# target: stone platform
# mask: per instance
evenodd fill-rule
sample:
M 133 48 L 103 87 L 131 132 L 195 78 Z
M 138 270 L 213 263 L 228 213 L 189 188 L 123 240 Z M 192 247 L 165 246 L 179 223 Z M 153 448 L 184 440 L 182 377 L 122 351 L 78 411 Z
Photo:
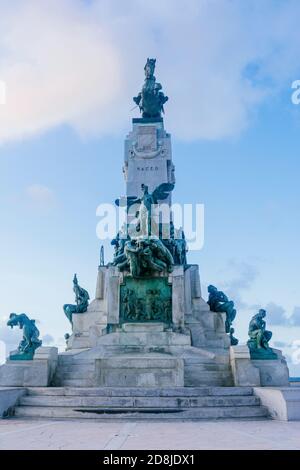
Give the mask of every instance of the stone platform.
M 178 333 L 161 323 L 128 323 L 116 328 L 113 333 L 105 334 L 98 338 L 97 346 L 83 350 L 69 350 L 59 355 L 57 369 L 54 381 L 55 386 L 74 386 L 78 387 L 105 386 L 120 386 L 129 387 L 133 386 L 154 387 L 217 385 L 229 386 L 233 384 L 229 360 L 229 351 L 221 348 L 214 351 L 208 351 L 193 346 L 190 332 Z
M 20 398 L 19 405 L 15 410 L 15 417 L 48 418 L 95 419 L 107 421 L 114 420 L 182 420 L 246 418 L 248 419 L 267 418 L 268 414 L 267 409 L 261 405 L 259 397 L 254 396 L 252 387 L 196 387 L 188 388 L 184 387 L 164 388 L 133 388 L 113 387 L 91 388 L 64 388 L 28 388 L 26 395 Z

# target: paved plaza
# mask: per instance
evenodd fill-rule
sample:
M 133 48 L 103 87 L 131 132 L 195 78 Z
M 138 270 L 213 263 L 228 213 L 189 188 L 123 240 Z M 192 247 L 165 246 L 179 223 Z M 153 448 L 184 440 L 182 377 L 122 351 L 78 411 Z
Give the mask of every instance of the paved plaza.
M 226 449 L 241 449 L 264 450 L 279 449 L 300 450 L 300 422 L 284 422 L 268 420 L 254 421 L 209 421 L 187 422 L 132 422 L 128 423 L 120 422 L 103 422 L 87 420 L 77 420 L 71 421 L 10 419 L 0 421 L 0 450 L 35 450 L 39 449 L 86 450 L 132 450 L 203 449 L 221 450 Z

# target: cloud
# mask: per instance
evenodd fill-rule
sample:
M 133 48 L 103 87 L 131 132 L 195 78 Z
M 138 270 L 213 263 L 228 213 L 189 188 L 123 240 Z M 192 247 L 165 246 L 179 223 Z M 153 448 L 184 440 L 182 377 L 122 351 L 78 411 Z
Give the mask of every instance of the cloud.
M 28 197 L 30 202 L 36 206 L 44 208 L 47 207 L 47 208 L 52 207 L 55 203 L 56 201 L 54 193 L 51 189 L 46 186 L 39 184 L 35 184 L 28 186 L 25 191 Z
M 244 309 L 249 308 L 249 305 L 243 301 L 242 296 L 244 292 L 250 289 L 257 278 L 259 273 L 257 268 L 253 265 L 246 262 L 242 262 L 232 259 L 228 262 L 228 266 L 226 270 L 227 274 L 230 270 L 233 273 L 232 278 L 224 283 L 225 290 L 228 297 L 234 300 L 235 304 L 238 309 Z
M 291 346 L 291 343 L 286 342 L 282 341 L 273 341 L 273 345 L 275 348 L 284 349 L 282 348 L 287 348 Z
M 293 326 L 300 326 L 300 308 L 299 306 L 295 306 L 292 315 L 290 318 L 290 321 Z
M 8 319 L 1 318 L 0 323 L 0 341 L 4 342 L 5 347 L 1 349 L 1 354 L 0 363 L 5 361 L 3 360 L 6 358 L 2 356 L 8 356 L 9 353 L 17 348 L 22 338 L 22 333 L 20 329 L 16 327 L 12 329 L 6 325 Z
M 300 5 L 297 0 L 281 2 L 254 0 L 250 3 L 234 0 L 201 0 L 177 1 L 174 9 L 174 0 L 153 0 L 149 3 L 142 0 L 96 0 L 89 2 L 78 0 L 34 0 L 6 2 L 0 0 L 0 79 L 6 82 L 7 104 L 0 107 L 0 142 L 28 137 L 60 125 L 69 125 L 83 135 L 115 133 L 128 126 L 129 111 L 132 106 L 131 97 L 138 92 L 142 84 L 144 60 L 148 55 L 158 58 L 156 75 L 170 99 L 167 105 L 168 127 L 179 139 L 217 139 L 236 135 L 246 128 L 258 106 L 266 99 L 286 86 L 287 80 L 296 79 L 299 68 L 295 59 L 299 54 L 300 34 L 298 23 Z
M 300 340 L 298 339 L 299 340 L 294 340 L 292 343 L 292 348 L 291 359 L 293 364 L 299 365 L 300 363 Z
M 272 302 L 269 302 L 265 308 L 267 312 L 268 321 L 273 325 L 286 326 L 292 327 L 295 326 L 300 326 L 300 307 L 294 307 L 292 315 L 288 316 L 286 311 L 283 307 Z
M 267 312 L 267 318 L 269 323 L 273 325 L 286 325 L 290 322 L 289 321 L 288 317 L 286 316 L 286 312 L 284 308 L 283 307 L 272 302 L 271 302 L 267 304 L 265 308 Z
M 107 106 L 112 104 L 120 86 L 121 73 L 119 66 L 118 52 L 109 40 L 103 22 L 94 19 L 92 6 L 85 6 L 83 2 L 76 0 L 46 0 L 42 2 L 35 0 L 24 2 L 17 1 L 7 7 L 1 1 L 0 38 L 0 50 L 1 54 L 0 75 L 6 84 L 6 105 L 0 107 L 0 140 L 4 141 L 34 134 L 62 124 L 67 124 L 84 131 L 86 126 L 92 128 L 94 121 L 98 120 L 99 131 L 105 128 Z
M 44 346 L 47 345 L 53 344 L 54 342 L 54 338 L 49 334 L 47 334 L 42 337 L 42 341 Z

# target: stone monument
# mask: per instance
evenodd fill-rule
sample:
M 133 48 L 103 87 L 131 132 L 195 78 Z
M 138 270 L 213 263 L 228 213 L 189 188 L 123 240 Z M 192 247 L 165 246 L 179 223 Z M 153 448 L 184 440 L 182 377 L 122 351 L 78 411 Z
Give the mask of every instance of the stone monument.
M 99 413 L 109 412 L 103 403 L 112 403 L 114 394 L 119 397 L 118 406 L 136 407 L 140 396 L 142 409 L 150 398 L 156 402 L 156 413 L 172 405 L 174 409 L 186 412 L 185 417 L 234 417 L 265 416 L 265 411 L 247 388 L 240 391 L 239 386 L 288 385 L 288 368 L 280 352 L 265 347 L 270 338 L 260 318 L 261 331 L 257 332 L 257 319 L 249 329 L 251 347 L 239 346 L 232 326 L 236 313 L 233 301 L 215 287 L 210 285 L 208 304 L 202 295 L 198 265 L 188 263 L 185 233 L 174 225 L 171 210 L 167 219 L 162 220 L 160 212 L 161 204 L 171 207 L 171 196 L 175 186 L 175 172 L 172 160 L 171 137 L 165 130 L 162 114 L 167 99 L 154 75 L 155 59 L 148 59 L 145 68 L 145 81 L 141 92 L 133 99 L 143 115 L 132 120 L 133 127 L 125 141 L 124 172 L 126 187 L 125 196 L 116 200 L 117 205 L 126 207 L 128 216 L 126 225 L 112 241 L 115 253 L 111 262 L 105 264 L 103 252 L 98 270 L 95 299 L 89 304 L 89 293 L 79 286 L 76 274 L 73 281 L 77 305 L 65 304 L 64 311 L 71 324 L 72 333 L 65 335 L 67 346 L 66 351 L 60 353 L 51 380 L 52 389 L 49 400 L 43 396 L 32 397 L 17 409 L 20 416 L 79 416 L 96 416 L 95 405 Z M 70 404 L 62 408 L 61 387 L 71 387 L 78 399 L 69 400 L 76 408 L 70 410 Z M 204 392 L 218 386 L 223 390 L 209 393 L 230 397 L 225 401 L 203 397 Z M 255 346 L 264 343 L 265 356 L 259 361 Z M 16 385 L 4 379 L 0 369 L 0 385 Z M 203 400 L 217 408 L 203 411 Z M 43 402 L 49 408 L 43 409 Z M 95 394 L 99 398 L 91 400 Z M 221 401 L 226 409 L 220 407 Z M 268 383 L 268 374 L 272 376 Z

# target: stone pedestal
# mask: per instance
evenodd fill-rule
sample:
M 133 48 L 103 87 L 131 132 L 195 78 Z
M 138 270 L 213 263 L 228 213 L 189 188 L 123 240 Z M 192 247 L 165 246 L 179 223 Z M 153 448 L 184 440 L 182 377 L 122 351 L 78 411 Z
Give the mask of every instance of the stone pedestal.
M 172 162 L 171 137 L 164 129 L 163 119 L 142 119 L 133 119 L 133 129 L 127 137 L 125 144 L 125 153 L 123 170 L 126 183 L 126 195 L 131 196 L 139 196 L 141 193 L 141 184 L 147 184 L 151 193 L 160 184 L 169 182 L 175 183 L 174 166 Z M 171 196 L 168 197 L 167 202 L 171 202 Z
M 249 349 L 247 345 L 241 345 L 237 346 L 230 346 L 230 362 L 232 370 L 234 382 L 234 386 L 260 386 L 261 382 L 259 369 L 255 367 L 250 358 Z
M 277 360 L 251 360 L 252 364 L 259 370 L 261 386 L 266 387 L 283 387 L 289 385 L 289 371 L 285 360 L 280 350 L 274 350 L 278 358 Z
M 2 365 L 0 368 L 0 386 L 19 387 L 33 386 L 41 387 L 50 385 L 56 369 L 57 363 L 58 349 L 54 347 L 41 347 L 36 350 L 34 359 L 29 361 L 23 360 L 7 360 L 6 364 Z
M 240 386 L 256 386 L 269 387 L 276 386 L 274 387 L 289 386 L 289 371 L 285 359 L 284 359 L 280 350 L 274 350 L 278 359 L 274 360 L 251 360 L 248 345 L 230 346 L 230 359 L 235 385 Z
M 129 273 L 121 273 L 117 267 L 109 265 L 99 267 L 96 289 L 96 298 L 89 306 L 86 313 L 73 315 L 73 333 L 68 342 L 67 349 L 84 349 L 96 346 L 99 338 L 103 335 L 117 327 L 122 323 L 122 319 L 120 303 L 120 295 L 121 287 L 125 285 L 128 279 L 133 280 Z M 172 300 L 171 311 L 171 318 L 166 321 L 168 325 L 172 324 L 175 330 L 183 329 L 185 321 L 185 294 L 188 290 L 185 285 L 186 276 L 182 266 L 175 266 L 173 272 L 168 275 L 162 273 L 156 275 L 153 279 L 165 280 L 166 284 L 170 285 Z M 147 278 L 141 282 L 147 283 Z M 151 285 L 151 277 L 148 281 Z

